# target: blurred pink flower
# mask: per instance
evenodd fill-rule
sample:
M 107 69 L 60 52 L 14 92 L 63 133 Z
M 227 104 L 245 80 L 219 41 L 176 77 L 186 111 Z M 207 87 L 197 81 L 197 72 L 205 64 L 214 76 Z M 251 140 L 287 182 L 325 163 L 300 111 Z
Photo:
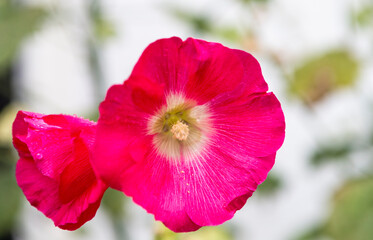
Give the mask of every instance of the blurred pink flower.
M 263 182 L 274 163 L 276 152 L 283 143 L 285 132 L 284 116 L 279 102 L 273 93 L 268 93 L 268 87 L 263 78 L 259 64 L 254 57 L 245 52 L 228 48 L 216 43 L 211 43 L 190 38 L 183 42 L 180 38 L 174 38 L 157 40 L 146 48 L 129 78 L 124 84 L 111 86 L 105 99 L 100 106 L 100 117 L 98 121 L 96 142 L 92 163 L 94 169 L 108 185 L 123 192 L 172 230 L 178 232 L 196 230 L 202 226 L 220 224 L 233 217 L 234 213 L 241 208 L 256 189 L 259 184 Z
M 96 133 L 96 123 L 80 118 L 64 115 L 46 115 L 28 112 L 20 111 L 13 124 L 13 143 L 19 154 L 20 158 L 17 163 L 16 170 L 16 178 L 18 183 L 29 202 L 48 217 L 52 219 L 55 225 L 63 229 L 74 230 L 93 218 L 100 204 L 102 196 L 107 188 L 106 184 L 96 178 L 89 160 Z

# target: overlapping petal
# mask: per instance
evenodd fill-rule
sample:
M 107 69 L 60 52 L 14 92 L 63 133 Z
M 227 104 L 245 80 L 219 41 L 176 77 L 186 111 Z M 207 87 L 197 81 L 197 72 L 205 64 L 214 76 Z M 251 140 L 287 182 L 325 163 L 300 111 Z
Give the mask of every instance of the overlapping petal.
M 239 50 L 233 50 L 218 44 L 190 38 L 183 42 L 180 38 L 174 37 L 169 39 L 161 39 L 149 45 L 144 51 L 133 70 L 131 76 L 140 79 L 149 79 L 159 85 L 164 87 L 164 94 L 184 92 L 187 98 L 196 100 L 199 104 L 203 104 L 221 94 L 228 95 L 235 90 L 235 95 L 240 94 L 251 94 L 259 92 L 266 92 L 268 87 L 262 76 L 260 66 L 256 59 L 249 54 Z
M 16 177 L 19 185 L 30 203 L 54 221 L 55 225 L 63 229 L 74 230 L 78 228 L 87 221 L 93 218 L 99 206 L 107 185 L 96 177 L 90 163 L 90 159 L 96 131 L 96 124 L 87 120 L 67 115 L 46 115 L 20 111 L 13 124 L 13 143 L 20 156 L 16 169 Z
M 147 149 L 149 145 L 142 145 L 139 136 L 145 136 L 147 127 L 146 122 L 150 114 L 143 111 L 144 108 L 139 107 L 134 102 L 132 95 L 132 89 L 127 82 L 123 85 L 113 85 L 108 91 L 105 101 L 100 106 L 100 116 L 99 120 L 101 124 L 97 128 L 97 136 L 95 146 L 94 156 L 92 160 L 93 167 L 98 175 L 113 188 L 121 190 L 121 182 L 116 179 L 120 179 L 122 173 L 133 165 L 134 160 L 132 156 L 143 153 L 143 148 Z

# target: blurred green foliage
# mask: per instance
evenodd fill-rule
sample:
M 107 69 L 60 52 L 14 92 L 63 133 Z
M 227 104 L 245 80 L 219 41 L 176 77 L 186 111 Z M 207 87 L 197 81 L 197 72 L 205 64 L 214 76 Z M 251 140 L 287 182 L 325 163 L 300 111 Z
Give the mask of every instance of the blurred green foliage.
M 0 192 L 1 190 L 0 199 L 0 240 L 4 236 L 8 236 L 11 229 L 15 221 L 18 211 L 21 197 L 20 190 L 17 185 L 14 175 L 14 164 L 15 160 L 11 150 L 9 146 L 0 145 Z
M 316 146 L 311 156 L 310 161 L 312 165 L 317 166 L 321 166 L 326 163 L 347 163 L 351 159 L 351 155 L 355 153 L 363 152 L 367 152 L 373 154 L 373 131 L 372 126 L 367 126 L 367 132 L 370 133 L 368 136 L 346 135 L 341 136 L 337 138 L 329 139 L 326 140 Z M 366 169 L 369 171 L 373 171 L 373 169 Z
M 124 216 L 124 200 L 125 198 L 123 193 L 119 191 L 109 188 L 105 193 L 103 198 L 102 200 L 102 204 L 112 218 L 116 220 Z
M 267 196 L 274 193 L 282 187 L 283 183 L 281 178 L 273 173 L 274 172 L 270 172 L 267 178 L 263 183 L 258 186 L 257 193 L 261 194 L 259 195 L 263 195 Z
M 200 34 L 211 34 L 219 37 L 225 40 L 232 42 L 239 42 L 244 38 L 244 34 L 238 30 L 235 26 L 216 26 L 216 20 L 212 17 L 204 14 L 200 14 L 193 12 L 188 12 L 183 9 L 173 8 L 169 8 L 170 12 L 178 19 L 186 23 L 191 26 L 194 31 Z
M 342 87 L 352 86 L 357 80 L 359 66 L 359 62 L 345 49 L 340 49 L 338 50 L 333 50 L 307 60 L 294 70 L 289 82 L 289 92 L 293 95 L 299 98 L 306 103 L 310 105 L 323 99 L 325 96 L 333 91 Z
M 237 19 L 240 19 L 240 24 L 230 23 L 218 24 L 225 22 L 220 20 L 222 14 L 217 11 L 214 15 L 212 11 L 192 12 L 181 8 L 167 7 L 168 9 L 176 18 L 192 27 L 195 32 L 202 35 L 212 35 L 218 37 L 223 40 L 235 43 L 251 50 L 256 50 L 256 37 L 253 31 L 257 24 L 258 12 L 262 13 L 266 11 L 258 11 L 256 10 L 264 10 L 264 7 L 272 1 L 270 0 L 237 0 L 235 1 L 241 3 L 241 8 L 245 9 L 247 14 L 238 13 Z
M 12 62 L 24 39 L 37 30 L 40 25 L 47 14 L 44 9 L 33 7 L 26 7 L 14 1 L 6 0 L 0 1 L 0 114 L 1 126 L 0 133 L 5 133 L 10 132 L 11 124 L 15 116 L 7 117 L 8 111 L 4 110 L 12 100 L 12 91 L 11 87 L 12 75 Z M 15 176 L 15 158 L 11 148 L 11 136 L 4 136 L 1 134 L 0 149 L 0 235 L 0 239 L 11 239 L 11 231 L 18 212 L 21 196 L 21 192 L 16 183 Z M 4 139 L 8 139 L 6 142 Z
M 98 0 L 90 0 L 89 11 L 89 16 L 92 23 L 93 29 L 93 39 L 99 43 L 103 43 L 104 42 L 108 39 L 116 35 L 115 29 L 113 25 L 103 14 L 101 8 L 100 1 Z
M 345 161 L 348 159 L 348 155 L 352 153 L 354 151 L 359 149 L 359 146 L 355 146 L 355 139 L 346 139 L 344 142 L 336 143 L 332 141 L 328 141 L 328 143 L 323 145 L 320 145 L 316 148 L 311 157 L 311 163 L 315 166 L 319 166 L 325 163 L 338 161 L 339 162 Z
M 367 6 L 362 7 L 357 11 L 352 13 L 352 16 L 353 22 L 358 24 L 359 26 L 364 27 L 372 26 L 373 24 L 373 2 L 367 2 L 369 3 L 365 5 Z
M 203 14 L 199 14 L 190 12 L 186 12 L 185 10 L 175 8 L 171 9 L 172 12 L 176 17 L 192 26 L 195 31 L 199 32 L 204 33 L 212 31 L 214 27 L 213 28 L 212 20 L 207 16 Z
M 2 3 L 0 5 L 0 73 L 10 65 L 13 58 L 20 46 L 20 45 L 25 38 L 38 29 L 43 20 L 47 15 L 45 10 L 41 8 L 32 7 L 24 7 L 21 5 L 13 3 L 8 0 L 2 0 Z
M 336 194 L 333 201 L 333 209 L 330 217 L 326 225 L 326 234 L 334 239 L 343 240 L 369 240 L 373 239 L 373 177 L 364 178 L 348 181 Z
M 103 42 L 108 39 L 116 35 L 115 29 L 111 22 L 101 16 L 96 16 L 98 17 L 94 18 L 94 32 L 97 39 L 101 42 Z
M 116 239 L 121 240 L 128 239 L 126 229 L 123 228 L 124 224 L 124 216 L 126 215 L 125 208 L 125 204 L 127 199 L 121 191 L 114 190 L 110 188 L 108 188 L 105 193 L 102 200 L 102 206 L 109 215 L 111 220 L 114 231 L 116 235 Z
M 296 238 L 294 239 L 299 240 L 331 240 L 325 236 L 325 226 L 323 225 L 318 225 L 320 226 L 316 226 L 306 232 L 302 234 Z
M 237 0 L 239 1 L 246 4 L 253 3 L 263 3 L 268 4 L 266 3 L 270 2 L 270 0 Z
M 194 232 L 182 233 L 177 233 L 173 232 L 165 227 L 161 224 L 159 224 L 155 236 L 155 240 L 233 240 L 233 238 L 232 234 L 223 227 L 204 227 Z
M 105 42 L 116 34 L 115 29 L 113 25 L 104 15 L 102 11 L 101 4 L 101 0 L 89 0 L 88 14 L 89 20 L 91 24 L 91 29 L 86 46 L 89 53 L 88 57 L 88 61 L 90 69 L 92 76 L 92 85 L 94 88 L 95 94 L 96 106 L 98 107 L 99 103 L 103 100 L 106 92 L 106 88 L 104 82 L 104 77 L 101 64 L 100 49 Z
M 372 240 L 373 238 L 373 177 L 366 177 L 351 180 L 345 183 L 336 193 L 332 202 L 332 210 L 325 223 L 314 228 L 297 238 L 297 240 L 317 240 L 322 239 L 345 240 Z

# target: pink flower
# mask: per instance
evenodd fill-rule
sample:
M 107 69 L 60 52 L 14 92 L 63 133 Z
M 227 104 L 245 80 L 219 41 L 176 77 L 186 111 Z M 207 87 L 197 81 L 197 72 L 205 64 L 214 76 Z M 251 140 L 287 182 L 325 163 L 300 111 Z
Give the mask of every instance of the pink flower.
M 98 121 L 96 143 L 92 163 L 95 170 L 109 186 L 122 191 L 168 227 L 174 231 L 192 231 L 206 225 L 217 225 L 233 217 L 234 213 L 241 208 L 256 189 L 259 184 L 263 182 L 274 163 L 276 152 L 283 143 L 285 131 L 284 117 L 280 104 L 274 94 L 267 92 L 268 88 L 263 78 L 259 64 L 250 54 L 239 50 L 230 49 L 219 44 L 189 38 L 185 41 L 175 37 L 156 41 L 146 48 L 129 78 L 124 84 L 111 86 L 105 99 L 100 106 L 100 117 Z
M 93 171 L 89 160 L 96 133 L 96 124 L 87 120 L 71 116 L 61 115 L 44 115 L 30 112 L 20 111 L 13 124 L 13 143 L 19 154 L 20 158 L 17 163 L 16 172 L 17 181 L 26 197 L 31 204 L 54 221 L 55 225 L 63 229 L 74 230 L 93 218 L 99 206 L 107 185 L 97 179 Z

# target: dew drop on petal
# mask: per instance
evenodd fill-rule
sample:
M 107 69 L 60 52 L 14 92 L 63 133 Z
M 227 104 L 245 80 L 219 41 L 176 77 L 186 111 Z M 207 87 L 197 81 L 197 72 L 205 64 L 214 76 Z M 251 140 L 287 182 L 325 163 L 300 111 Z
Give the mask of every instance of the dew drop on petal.
M 40 160 L 44 157 L 43 156 L 41 153 L 37 153 L 36 155 L 36 159 L 39 160 Z

